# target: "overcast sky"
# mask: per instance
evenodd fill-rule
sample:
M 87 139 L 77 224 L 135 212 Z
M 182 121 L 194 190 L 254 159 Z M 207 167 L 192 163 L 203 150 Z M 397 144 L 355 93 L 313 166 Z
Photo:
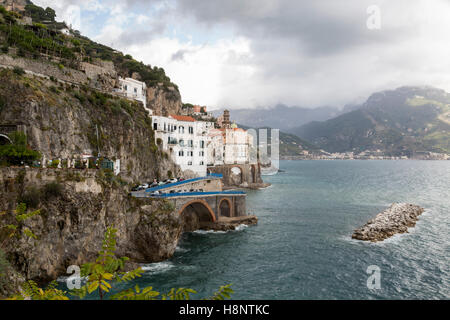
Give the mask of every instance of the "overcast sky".
M 327 105 L 336 106 L 362 101 L 375 91 L 390 89 L 405 85 L 431 85 L 450 91 L 450 0 L 400 0 L 392 1 L 370 0 L 316 0 L 312 1 L 272 0 L 33 0 L 37 5 L 53 7 L 56 11 L 58 20 L 64 20 L 94 40 L 113 47 L 147 64 L 163 67 L 172 81 L 178 84 L 184 101 L 216 108 L 269 107 L 279 103 L 295 106 L 314 107 Z M 380 13 L 378 21 L 377 7 Z

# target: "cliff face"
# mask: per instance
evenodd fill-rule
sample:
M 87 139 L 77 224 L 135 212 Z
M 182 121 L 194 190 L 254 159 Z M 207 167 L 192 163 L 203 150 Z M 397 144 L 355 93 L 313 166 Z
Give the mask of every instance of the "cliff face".
M 35 205 L 42 213 L 26 221 L 22 228 L 27 227 L 36 235 L 37 239 L 25 237 L 18 239 L 14 238 L 7 241 L 4 250 L 13 268 L 23 277 L 41 282 L 46 282 L 66 273 L 67 266 L 80 265 L 95 258 L 101 246 L 105 231 L 110 226 L 117 228 L 117 252 L 118 256 L 128 256 L 134 263 L 162 261 L 172 256 L 182 232 L 180 218 L 173 210 L 172 206 L 163 200 L 140 200 L 127 196 L 126 190 L 112 184 L 96 170 L 88 170 L 2 168 L 0 172 L 0 212 L 7 212 L 0 216 L 1 225 L 14 223 L 13 212 L 17 202 L 35 198 Z M 46 193 L 45 186 L 52 182 L 61 186 L 61 191 L 50 194 Z M 0 244 L 5 240 L 5 234 L 0 232 Z
M 46 159 L 74 159 L 84 154 L 100 155 L 114 160 L 119 158 L 121 162 L 121 176 L 124 180 L 137 182 L 150 181 L 154 178 L 166 179 L 170 170 L 176 176 L 181 170 L 171 161 L 167 155 L 158 150 L 154 142 L 154 137 L 151 125 L 151 120 L 142 106 L 136 103 L 106 95 L 83 87 L 79 88 L 65 83 L 60 83 L 29 75 L 18 75 L 8 70 L 0 70 L 0 95 L 5 103 L 0 111 L 0 124 L 12 124 L 21 123 L 25 125 L 29 143 L 32 148 L 40 151 Z
M 166 89 L 160 86 L 150 87 L 147 90 L 147 100 L 149 108 L 152 109 L 155 115 L 162 115 L 166 116 L 170 114 L 180 114 L 181 109 L 182 105 L 181 97 L 178 91 L 177 91 L 172 87 Z

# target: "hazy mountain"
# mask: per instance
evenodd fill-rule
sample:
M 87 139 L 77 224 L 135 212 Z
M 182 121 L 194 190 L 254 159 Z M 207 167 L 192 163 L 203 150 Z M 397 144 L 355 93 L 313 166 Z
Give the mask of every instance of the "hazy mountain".
M 303 151 L 308 151 L 311 153 L 321 153 L 317 147 L 310 143 L 302 139 L 295 135 L 280 131 L 279 134 L 279 152 L 280 156 L 296 156 L 301 155 Z M 270 129 L 272 128 L 267 127 L 257 128 L 256 127 L 257 133 L 259 129 L 268 129 L 267 136 L 269 146 L 271 142 L 271 136 Z M 238 124 L 239 127 L 247 130 L 251 128 L 247 126 Z M 268 149 L 270 152 L 270 147 Z
M 231 119 L 239 123 L 253 128 L 266 127 L 276 128 L 288 132 L 292 129 L 312 121 L 324 121 L 330 119 L 348 111 L 354 106 L 346 106 L 343 112 L 336 107 L 319 107 L 314 109 L 298 107 L 290 107 L 280 104 L 270 109 L 234 109 L 230 110 Z M 223 114 L 223 109 L 214 111 L 212 112 L 216 116 Z
M 403 154 L 409 154 L 420 151 L 429 151 L 450 153 L 450 95 L 443 90 L 429 87 L 402 87 L 395 90 L 379 92 L 372 95 L 365 103 L 355 110 L 323 122 L 313 122 L 292 130 L 297 135 L 319 147 L 331 152 L 375 150 L 379 149 L 394 155 Z

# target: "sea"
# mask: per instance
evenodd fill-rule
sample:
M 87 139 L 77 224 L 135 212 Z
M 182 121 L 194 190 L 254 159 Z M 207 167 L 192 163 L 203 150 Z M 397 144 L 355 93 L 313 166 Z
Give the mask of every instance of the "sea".
M 151 286 L 162 294 L 173 288 L 192 288 L 198 292 L 192 298 L 199 299 L 211 296 L 221 286 L 230 284 L 234 292 L 231 299 L 274 299 L 291 300 L 314 299 L 450 299 L 450 161 L 357 161 L 281 161 L 281 173 L 263 178 L 272 185 L 262 190 L 247 191 L 247 212 L 257 216 L 259 220 L 258 226 L 240 226 L 236 231 L 222 232 L 211 232 L 199 231 L 184 234 L 172 259 L 159 263 L 142 265 L 146 273 L 132 284 L 115 286 L 113 292 L 138 284 L 141 288 Z M 408 232 L 378 243 L 370 243 L 351 239 L 352 232 L 395 202 L 406 202 L 422 206 L 425 210 L 415 227 Z

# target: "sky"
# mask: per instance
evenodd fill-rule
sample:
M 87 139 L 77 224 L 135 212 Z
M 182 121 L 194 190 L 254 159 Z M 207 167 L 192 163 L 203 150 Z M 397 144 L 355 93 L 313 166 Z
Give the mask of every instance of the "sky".
M 178 85 L 184 102 L 205 105 L 211 109 L 226 108 L 268 108 L 280 103 L 290 106 L 310 107 L 329 106 L 341 107 L 346 104 L 361 103 L 374 92 L 392 89 L 406 85 L 433 86 L 450 91 L 450 6 L 449 0 L 318 0 L 310 1 L 272 0 L 33 0 L 35 4 L 56 9 L 57 20 L 63 20 L 95 41 L 108 45 L 147 64 L 164 68 L 171 80 Z

